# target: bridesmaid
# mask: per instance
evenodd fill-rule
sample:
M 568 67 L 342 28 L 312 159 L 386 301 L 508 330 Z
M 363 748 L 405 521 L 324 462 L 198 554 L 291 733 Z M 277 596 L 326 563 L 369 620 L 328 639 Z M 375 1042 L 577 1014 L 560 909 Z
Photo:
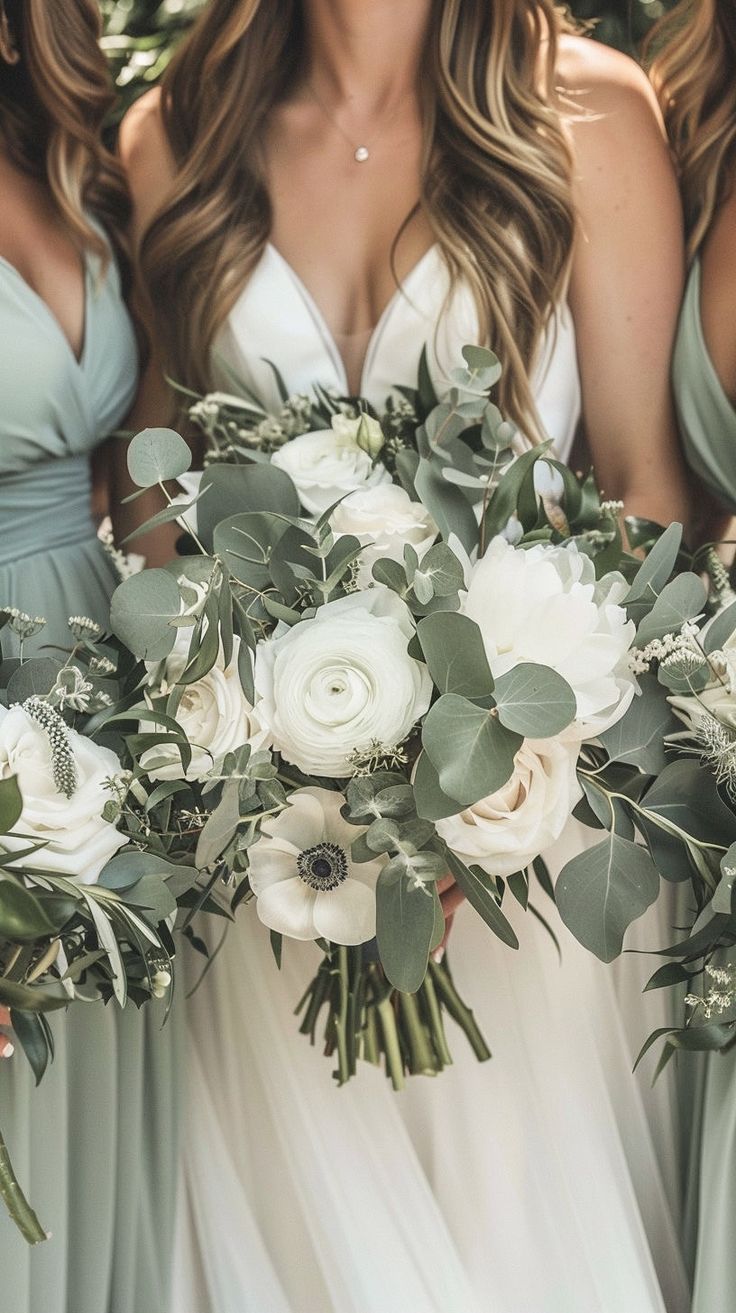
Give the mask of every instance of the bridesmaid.
M 736 13 L 732 0 L 683 0 L 660 28 L 657 39 L 662 41 L 652 72 L 680 170 L 692 265 L 682 312 L 674 363 L 674 387 L 686 457 L 721 509 L 721 518 L 736 511 Z M 736 1264 L 734 1245 L 736 1209 L 736 1178 L 733 1146 L 736 1139 L 736 1053 L 698 1055 L 699 1068 L 683 1063 L 682 1081 L 695 1084 L 695 1096 L 691 1098 L 690 1170 L 687 1183 L 689 1247 L 694 1273 L 693 1313 L 718 1313 L 734 1307 Z
M 68 616 L 81 612 L 105 624 L 115 576 L 97 538 L 90 508 L 90 454 L 124 417 L 137 385 L 136 339 L 122 300 L 118 264 L 122 256 L 119 227 L 126 219 L 128 200 L 121 172 L 100 141 L 100 127 L 113 98 L 99 46 L 99 12 L 93 0 L 0 0 L 0 518 L 0 601 L 46 617 L 48 624 L 38 642 L 69 644 Z M 172 1096 L 177 1035 L 172 1024 L 161 1030 L 161 1016 L 79 1005 L 54 1022 L 56 1057 L 38 1090 L 21 1051 L 0 1064 L 0 1115 L 14 1165 L 52 1239 L 32 1250 L 0 1212 L 0 1306 L 8 1313 L 149 1313 L 167 1308 L 177 1121 Z

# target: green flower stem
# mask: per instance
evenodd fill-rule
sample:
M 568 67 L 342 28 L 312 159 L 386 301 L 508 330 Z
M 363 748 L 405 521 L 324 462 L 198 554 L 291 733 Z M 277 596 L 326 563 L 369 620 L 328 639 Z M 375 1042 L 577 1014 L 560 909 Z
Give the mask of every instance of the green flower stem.
M 321 965 L 319 970 L 296 1009 L 297 1016 L 306 1005 L 306 1010 L 300 1028 L 300 1033 L 310 1036 L 313 1044 L 319 1014 L 326 1000 L 331 987 L 330 970 L 329 965 L 326 960 Z
M 470 1009 L 462 1000 L 454 985 L 446 959 L 440 965 L 430 959 L 430 974 L 440 1000 L 449 1014 L 463 1030 L 478 1060 L 483 1061 L 490 1059 L 491 1053 Z
M 348 1022 L 350 987 L 348 951 L 344 945 L 338 947 L 336 964 L 338 983 L 338 1009 L 335 1015 L 335 1030 L 337 1046 L 338 1064 L 337 1076 L 339 1085 L 346 1083 L 351 1074 L 347 1028 Z
M 439 1069 L 428 1034 L 421 1016 L 416 995 L 397 991 L 397 996 L 402 1029 L 405 1035 L 409 1056 L 409 1069 L 412 1074 L 435 1075 Z
M 4 1139 L 0 1132 L 0 1195 L 7 1209 L 9 1215 L 29 1244 L 35 1245 L 48 1239 L 49 1235 L 42 1227 L 36 1214 L 26 1199 L 15 1174 Z
M 447 1041 L 442 1018 L 442 1014 L 433 979 L 428 971 L 420 991 L 420 999 L 424 1009 L 440 1067 L 452 1065 L 452 1058 Z
M 405 1087 L 403 1064 L 394 1009 L 390 998 L 385 998 L 377 1004 L 377 1009 L 383 1043 L 383 1050 L 385 1055 L 387 1074 L 391 1080 L 394 1090 L 399 1091 Z
M 374 1007 L 369 1007 L 366 1011 L 365 1022 L 361 1037 L 361 1055 L 364 1060 L 377 1066 L 380 1062 L 380 1051 L 377 1015 Z

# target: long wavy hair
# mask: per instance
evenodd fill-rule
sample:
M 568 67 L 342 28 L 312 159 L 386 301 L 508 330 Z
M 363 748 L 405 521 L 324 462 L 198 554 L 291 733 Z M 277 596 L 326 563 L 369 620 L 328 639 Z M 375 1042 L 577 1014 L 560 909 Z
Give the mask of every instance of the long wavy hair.
M 573 27 L 553 0 L 434 0 L 422 66 L 423 155 L 420 203 L 455 280 L 466 279 L 474 293 L 484 338 L 505 363 L 500 400 L 508 415 L 534 440 L 542 435 L 528 376 L 550 314 L 565 292 L 575 231 L 570 144 L 557 102 L 555 83 L 558 36 Z M 303 69 L 305 28 L 301 0 L 211 0 L 170 66 L 163 83 L 162 118 L 177 170 L 176 185 L 144 236 L 141 252 L 142 273 L 166 367 L 178 379 L 199 390 L 210 386 L 213 346 L 218 332 L 264 250 L 273 220 L 261 149 L 266 116 L 295 83 Z
M 733 187 L 736 162 L 736 5 L 733 0 L 682 0 L 654 31 L 649 48 L 654 57 L 651 72 L 680 171 L 691 256 L 698 252 L 716 211 Z
M 0 0 L 6 14 L 9 32 L 20 57 L 14 65 L 0 59 L 0 123 L 3 141 L 15 166 L 47 185 L 56 209 L 72 241 L 79 248 L 97 253 L 105 265 L 111 252 L 91 218 L 105 229 L 119 257 L 125 257 L 125 237 L 130 205 L 124 174 L 113 154 L 102 145 L 102 124 L 115 99 L 105 60 L 100 48 L 101 20 L 97 0 L 66 0 L 52 5 L 46 0 Z

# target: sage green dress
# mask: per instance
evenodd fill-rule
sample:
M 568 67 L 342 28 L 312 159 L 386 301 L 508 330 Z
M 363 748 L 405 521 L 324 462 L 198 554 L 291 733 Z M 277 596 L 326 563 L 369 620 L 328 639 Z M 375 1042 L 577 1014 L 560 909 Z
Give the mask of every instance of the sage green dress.
M 52 1020 L 57 1055 L 38 1089 L 19 1045 L 12 1059 L 0 1062 L 0 1121 L 16 1170 L 52 1239 L 30 1250 L 0 1207 L 0 1313 L 167 1313 L 179 1124 L 177 1113 L 179 1017 L 161 1030 L 161 1009 L 122 1012 L 116 1005 L 78 1004 Z M 135 391 L 137 364 L 134 338 L 113 264 L 104 276 L 96 259 L 87 260 L 85 344 L 78 361 L 53 314 L 11 265 L 0 260 L 0 603 L 45 616 L 49 625 L 36 641 L 69 645 L 68 616 L 83 613 L 105 624 L 115 575 L 97 539 L 90 511 L 90 452 L 122 420 Z
M 686 1236 L 693 1274 L 693 1313 L 729 1313 L 736 1308 L 736 1052 L 684 1056 L 679 1060 L 689 1161 L 686 1183 Z M 701 268 L 698 260 L 692 268 L 684 303 L 674 361 L 674 388 L 684 448 L 689 463 L 711 492 L 736 514 L 736 411 L 720 382 L 705 343 L 700 309 Z

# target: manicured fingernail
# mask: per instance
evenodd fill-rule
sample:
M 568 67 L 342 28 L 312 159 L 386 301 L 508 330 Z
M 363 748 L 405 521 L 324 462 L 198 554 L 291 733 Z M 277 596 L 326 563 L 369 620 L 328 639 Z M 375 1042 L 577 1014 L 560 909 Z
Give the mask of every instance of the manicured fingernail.
M 441 964 L 444 958 L 445 954 L 445 947 L 441 945 L 432 954 L 432 959 L 437 965 Z

